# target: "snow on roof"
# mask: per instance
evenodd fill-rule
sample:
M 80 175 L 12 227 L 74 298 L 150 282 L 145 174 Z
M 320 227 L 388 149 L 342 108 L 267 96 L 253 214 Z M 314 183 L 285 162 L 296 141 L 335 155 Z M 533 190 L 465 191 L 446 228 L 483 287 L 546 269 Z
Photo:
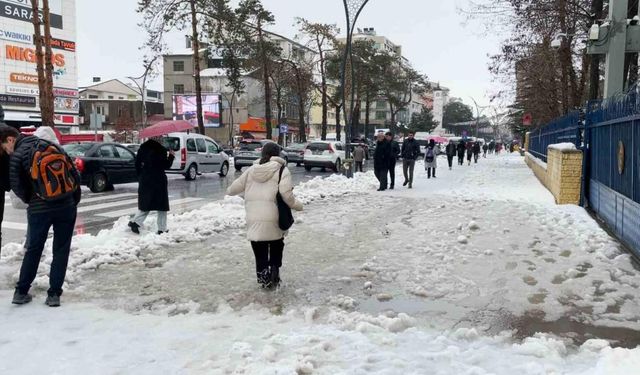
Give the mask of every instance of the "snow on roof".
M 202 78 L 203 77 L 221 77 L 226 76 L 226 73 L 224 69 L 220 68 L 209 68 L 202 70 L 200 74 Z

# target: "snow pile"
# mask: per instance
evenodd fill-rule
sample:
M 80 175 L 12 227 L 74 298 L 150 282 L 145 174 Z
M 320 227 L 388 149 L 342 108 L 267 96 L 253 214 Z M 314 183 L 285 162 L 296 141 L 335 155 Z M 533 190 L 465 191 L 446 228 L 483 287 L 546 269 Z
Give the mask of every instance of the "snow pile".
M 152 258 L 152 253 L 173 244 L 199 242 L 225 230 L 243 228 L 245 224 L 245 214 L 243 200 L 238 197 L 227 197 L 222 201 L 206 204 L 202 208 L 179 214 L 169 215 L 168 220 L 169 232 L 162 235 L 156 235 L 155 218 L 153 214 L 142 229 L 142 235 L 135 235 L 129 232 L 127 216 L 120 218 L 111 229 L 102 231 L 95 235 L 74 235 L 66 280 L 69 285 L 78 282 L 82 272 L 97 269 L 104 265 L 114 265 L 141 262 L 146 258 Z M 338 174 L 326 178 L 318 177 L 295 188 L 294 193 L 300 200 L 306 204 L 319 200 L 342 196 L 347 194 L 368 191 L 375 187 L 373 173 L 358 173 L 352 180 Z M 42 265 L 39 269 L 39 275 L 34 284 L 44 288 L 48 287 L 48 273 L 52 258 L 52 239 L 48 239 L 45 249 Z M 22 246 L 15 244 L 8 244 L 2 248 L 2 263 L 20 261 L 24 253 Z M 13 278 L 17 280 L 18 272 L 16 269 Z
M 208 374 L 214 373 L 275 374 L 345 374 L 368 373 L 395 374 L 485 374 L 510 375 L 514 374 L 619 375 L 635 374 L 640 366 L 640 349 L 612 348 L 603 340 L 590 340 L 577 349 L 569 348 L 561 341 L 540 334 L 520 342 L 515 344 L 508 332 L 492 337 L 479 336 L 475 329 L 461 329 L 451 332 L 432 332 L 413 327 L 412 318 L 402 314 L 395 318 L 373 317 L 331 309 L 327 322 L 305 319 L 319 314 L 304 309 L 288 311 L 282 315 L 274 315 L 265 310 L 251 307 L 236 312 L 223 304 L 216 314 L 184 314 L 171 317 L 157 314 L 132 315 L 117 311 L 102 310 L 89 305 L 67 304 L 63 310 L 51 310 L 40 304 L 18 309 L 3 303 L 0 307 L 0 330 L 6 333 L 3 337 L 3 357 L 20 358 L 26 346 L 30 349 L 29 361 L 0 361 L 0 372 L 10 374 L 42 372 L 44 368 L 60 373 L 83 373 L 106 374 L 115 372 L 145 374 L 171 373 Z M 55 321 L 57 324 L 33 324 L 41 321 Z M 10 297 L 9 293 L 1 293 L 3 301 Z M 50 358 L 62 358 L 66 360 L 52 362 Z
M 567 142 L 563 143 L 561 143 L 553 144 L 549 145 L 548 148 L 560 151 L 572 151 L 577 149 L 575 145 L 575 144 Z

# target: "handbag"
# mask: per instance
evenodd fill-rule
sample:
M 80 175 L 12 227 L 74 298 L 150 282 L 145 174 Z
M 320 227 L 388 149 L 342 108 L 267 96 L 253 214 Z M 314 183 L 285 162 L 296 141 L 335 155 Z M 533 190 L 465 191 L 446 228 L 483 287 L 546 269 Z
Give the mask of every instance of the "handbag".
M 276 196 L 276 200 L 278 209 L 279 217 L 279 226 L 281 230 L 286 231 L 291 228 L 295 221 L 291 209 L 282 197 L 279 190 L 280 184 L 285 166 L 280 169 L 279 175 L 278 186 L 278 190 Z

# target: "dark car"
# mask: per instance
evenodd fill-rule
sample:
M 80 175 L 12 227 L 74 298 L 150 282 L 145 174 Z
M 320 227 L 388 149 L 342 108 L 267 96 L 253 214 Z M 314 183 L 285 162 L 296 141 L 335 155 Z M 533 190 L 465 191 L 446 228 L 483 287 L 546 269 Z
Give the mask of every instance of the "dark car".
M 307 145 L 306 143 L 299 143 L 297 144 L 291 144 L 284 149 L 288 156 L 289 163 L 296 163 L 296 166 L 300 166 L 303 164 L 304 160 L 305 149 Z
M 138 180 L 135 165 L 135 157 L 134 153 L 122 145 L 113 143 L 82 143 L 80 144 L 70 144 L 63 146 L 64 149 L 71 158 L 75 160 L 76 167 L 80 173 L 83 185 L 88 186 L 92 192 L 97 193 L 113 189 L 113 185 L 137 182 Z
M 255 161 L 261 158 L 262 147 L 268 143 L 275 143 L 270 140 L 246 140 L 239 143 L 239 147 L 234 156 L 234 162 L 236 171 L 241 171 L 243 167 L 249 167 L 253 165 Z M 285 151 L 281 149 L 280 157 L 284 159 L 288 164 L 288 155 Z

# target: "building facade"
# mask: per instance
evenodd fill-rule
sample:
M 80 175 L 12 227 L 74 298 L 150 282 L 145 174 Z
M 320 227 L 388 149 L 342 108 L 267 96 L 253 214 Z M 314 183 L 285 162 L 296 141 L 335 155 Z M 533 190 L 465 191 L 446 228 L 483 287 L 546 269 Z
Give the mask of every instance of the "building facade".
M 5 122 L 17 127 L 37 125 L 41 123 L 38 80 L 36 69 L 36 58 L 34 34 L 32 19 L 31 2 L 24 0 L 3 0 L 0 9 L 0 103 L 5 109 Z M 62 132 L 74 132 L 79 122 L 79 108 L 76 59 L 76 0 L 49 0 L 52 41 L 51 42 L 53 57 L 55 123 Z

